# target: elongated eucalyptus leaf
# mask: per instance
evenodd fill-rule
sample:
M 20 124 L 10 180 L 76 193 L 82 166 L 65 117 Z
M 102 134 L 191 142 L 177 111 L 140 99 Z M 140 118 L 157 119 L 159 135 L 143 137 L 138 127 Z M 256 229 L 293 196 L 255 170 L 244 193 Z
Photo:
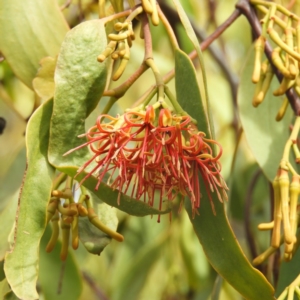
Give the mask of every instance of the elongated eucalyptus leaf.
M 39 67 L 39 62 L 43 57 L 48 56 L 54 57 L 58 54 L 60 46 L 66 33 L 69 28 L 58 6 L 57 1 L 51 0 L 27 0 L 23 1 L 13 0 L 0 0 L 0 50 L 6 59 L 17 77 L 22 81 L 30 88 L 32 88 L 32 81 L 36 74 Z
M 38 108 L 28 123 L 26 139 L 27 149 L 27 161 L 28 165 L 20 198 L 20 205 L 17 220 L 17 228 L 14 248 L 5 256 L 5 274 L 13 292 L 20 298 L 26 300 L 37 299 L 38 295 L 36 289 L 36 285 L 38 274 L 39 255 L 38 257 L 40 240 L 43 234 L 46 224 L 46 208 L 51 192 L 54 169 L 48 162 L 47 156 L 49 133 L 47 125 L 50 122 L 52 102 L 47 102 Z
M 197 126 L 199 130 L 204 132 L 206 135 L 211 136 L 210 131 L 210 126 L 208 121 L 206 112 L 202 100 L 200 90 L 197 80 L 196 73 L 192 62 L 188 56 L 182 51 L 176 48 L 175 55 L 175 80 L 176 96 L 178 101 L 183 109 L 190 114 L 191 117 L 197 121 Z
M 72 252 L 71 246 L 66 260 L 64 263 L 60 259 L 61 242 L 59 240 L 51 253 L 47 253 L 45 249 L 51 236 L 51 231 L 48 226 L 41 241 L 40 253 L 40 260 L 39 277 L 38 281 L 44 300 L 56 300 L 79 299 L 82 291 L 82 277 L 78 266 Z
M 173 0 L 173 2 L 176 8 L 181 21 L 187 35 L 194 46 L 195 49 L 198 55 L 198 57 L 200 64 L 200 73 L 201 81 L 199 85 L 201 88 L 200 87 L 200 92 L 201 98 L 207 112 L 207 114 L 205 114 L 205 119 L 206 117 L 209 121 L 209 125 L 211 126 L 207 129 L 212 130 L 208 132 L 210 132 L 210 136 L 214 137 L 213 128 L 213 122 L 211 117 L 210 106 L 208 96 L 207 82 L 204 63 L 202 52 L 196 35 L 193 29 L 189 19 L 179 0 Z
M 254 50 L 252 50 L 249 54 L 244 65 L 238 92 L 238 107 L 240 117 L 247 141 L 252 152 L 259 165 L 262 169 L 264 173 L 270 181 L 274 180 L 283 152 L 286 143 L 290 133 L 289 128 L 292 118 L 292 112 L 289 107 L 285 116 L 280 122 L 276 122 L 275 118 L 284 98 L 272 96 L 272 92 L 278 88 L 279 84 L 276 78 L 274 78 L 263 102 L 256 108 L 252 106 L 252 101 L 255 89 L 255 85 L 251 83 L 251 79 L 253 70 Z
M 190 199 L 186 199 L 185 206 L 196 233 L 207 257 L 210 263 L 221 276 L 225 279 L 240 293 L 247 299 L 253 300 L 260 299 L 270 300 L 273 299 L 274 290 L 265 278 L 259 271 L 252 267 L 239 246 L 228 222 L 224 208 L 224 204 L 219 201 L 216 194 L 212 193 L 213 200 L 216 211 L 216 215 L 213 214 L 207 193 L 204 185 L 200 177 L 201 196 L 201 204 L 198 215 L 193 218 L 191 207 Z M 205 132 L 208 138 L 211 138 L 208 121 L 206 121 L 205 112 L 197 87 L 197 78 L 192 64 L 187 55 L 177 50 L 175 58 L 175 80 L 177 99 L 180 104 L 184 107 L 185 111 L 197 120 L 198 124 L 198 129 Z M 188 83 L 189 88 L 183 83 Z

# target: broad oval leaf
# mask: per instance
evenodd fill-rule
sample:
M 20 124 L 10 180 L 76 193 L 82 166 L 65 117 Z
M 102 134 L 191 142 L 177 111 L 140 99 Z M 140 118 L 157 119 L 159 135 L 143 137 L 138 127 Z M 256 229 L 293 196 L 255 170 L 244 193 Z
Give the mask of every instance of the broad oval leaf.
M 78 138 L 78 135 L 85 132 L 84 124 L 87 117 L 97 105 L 104 91 L 106 80 L 106 64 L 97 62 L 97 57 L 106 46 L 106 36 L 104 24 L 101 20 L 90 20 L 82 23 L 72 29 L 66 36 L 61 48 L 57 61 L 54 79 L 55 83 L 53 112 L 51 120 L 50 131 L 49 154 L 49 160 L 55 167 L 59 168 L 63 166 L 80 166 L 88 159 L 88 150 L 85 148 L 74 152 L 64 158 L 62 154 L 84 142 Z
M 8 0 L 0 0 L 0 50 L 3 54 L 17 77 L 22 81 L 30 88 L 32 88 L 32 81 L 36 74 L 39 67 L 39 62 L 43 57 L 50 56 L 55 57 L 58 53 L 64 37 L 69 28 L 60 10 L 56 1 L 50 0 L 32 0 L 28 1 Z
M 252 106 L 252 99 L 254 95 L 255 85 L 251 83 L 251 78 L 253 70 L 254 50 L 252 49 L 248 56 L 243 69 L 238 92 L 238 108 L 241 121 L 248 144 L 254 156 L 264 173 L 271 182 L 274 180 L 283 152 L 286 143 L 289 138 L 289 127 L 292 117 L 292 112 L 289 107 L 285 116 L 280 122 L 276 122 L 275 118 L 284 98 L 273 96 L 272 92 L 278 88 L 279 84 L 276 78 L 274 78 L 263 102 L 256 108 Z
M 211 194 L 216 210 L 216 216 L 213 214 L 208 196 L 204 184 L 200 178 L 199 182 L 201 189 L 201 206 L 199 210 L 199 214 L 193 218 L 191 207 L 190 199 L 186 199 L 185 204 L 188 214 L 205 253 L 210 263 L 221 276 L 225 279 L 240 293 L 247 299 L 254 300 L 260 299 L 269 300 L 274 299 L 273 295 L 274 291 L 272 287 L 261 273 L 251 266 L 238 244 L 227 219 L 224 208 L 224 204 L 219 201 L 215 193 Z M 205 132 L 207 137 L 211 137 L 209 127 L 203 106 L 197 86 L 197 80 L 194 68 L 191 61 L 187 55 L 177 50 L 175 58 L 175 80 L 177 99 L 187 113 L 188 113 L 198 121 L 198 129 Z M 190 88 L 186 88 L 186 84 L 182 84 L 187 82 Z
M 48 125 L 50 121 L 52 106 L 52 100 L 39 107 L 35 112 L 28 123 L 26 139 L 27 149 L 27 160 L 28 165 L 20 198 L 20 203 L 17 221 L 17 228 L 15 240 L 15 244 L 11 252 L 7 253 L 5 260 L 5 266 L 4 268 L 7 279 L 14 293 L 20 298 L 26 300 L 35 299 L 39 298 L 36 289 L 36 285 L 38 274 L 39 254 L 39 246 L 46 224 L 46 208 L 51 194 L 52 184 L 52 180 L 54 176 L 54 169 L 49 163 L 47 157 L 49 134 Z

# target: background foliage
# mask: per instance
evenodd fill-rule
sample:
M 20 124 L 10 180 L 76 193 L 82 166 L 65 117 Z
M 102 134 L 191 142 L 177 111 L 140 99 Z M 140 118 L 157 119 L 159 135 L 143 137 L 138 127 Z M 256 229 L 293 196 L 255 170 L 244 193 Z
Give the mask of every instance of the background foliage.
M 3 55 L 0 65 L 0 116 L 6 120 L 6 126 L 0 137 L 0 210 L 2 225 L 0 236 L 0 297 L 4 299 L 105 299 L 125 299 L 244 299 L 273 299 L 273 286 L 278 296 L 299 274 L 299 252 L 290 263 L 280 263 L 278 254 L 256 270 L 249 262 L 269 246 L 270 233 L 257 231 L 257 224 L 270 221 L 270 183 L 273 179 L 288 135 L 293 113 L 289 110 L 281 123 L 274 121 L 280 102 L 269 93 L 261 106 L 255 108 L 251 105 L 254 86 L 251 82 L 253 59 L 251 28 L 244 16 L 237 18 L 223 34 L 200 55 L 204 62 L 211 113 L 207 119 L 202 104 L 194 106 L 196 99 L 203 98 L 203 64 L 196 62 L 196 74 L 186 54 L 194 50 L 195 40 L 203 41 L 235 11 L 235 1 L 158 1 L 175 30 L 182 51 L 177 50 L 174 56 L 163 25 L 150 27 L 153 38 L 153 56 L 163 75 L 175 67 L 177 73 L 170 85 L 184 109 L 198 120 L 199 127 L 208 134 L 212 133 L 223 146 L 222 173 L 230 188 L 228 204 L 222 205 L 214 195 L 217 215 L 213 214 L 208 200 L 201 203 L 200 217 L 192 219 L 188 201 L 185 209 L 178 213 L 178 206 L 174 204 L 172 222 L 165 214 L 158 225 L 156 215 L 158 211 L 122 195 L 120 207 L 116 203 L 118 193 L 101 183 L 101 191 L 91 195 L 94 205 L 113 227 L 117 226 L 116 215 L 119 221 L 118 230 L 126 239 L 122 244 L 112 240 L 99 257 L 88 253 L 85 248 L 97 254 L 109 243 L 101 232 L 90 232 L 90 227 L 81 222 L 81 238 L 83 242 L 75 252 L 71 248 L 66 262 L 59 261 L 60 241 L 51 254 L 46 253 L 45 249 L 51 234 L 50 225 L 45 229 L 39 224 L 45 224 L 45 210 L 50 196 L 55 168 L 73 176 L 87 154 L 85 150 L 63 158 L 61 154 L 82 143 L 76 136 L 92 125 L 107 103 L 109 97 L 103 97 L 98 105 L 106 83 L 106 67 L 94 61 L 106 45 L 104 24 L 98 18 L 98 2 L 90 0 L 73 0 L 65 8 L 65 0 L 24 1 L 0 0 L 0 51 Z M 131 105 L 155 81 L 151 73 L 146 71 L 111 110 L 111 114 L 120 113 Z M 121 80 L 128 78 L 139 66 L 143 59 L 144 51 L 143 40 L 137 39 L 131 49 L 131 57 Z M 29 164 L 23 189 L 22 201 L 17 211 L 18 197 L 26 164 L 26 154 Z M 13 253 L 8 252 L 15 239 L 14 225 L 16 210 L 18 215 L 17 241 Z M 91 177 L 83 184 L 89 189 L 96 184 Z M 189 18 L 195 30 L 193 34 L 184 12 Z M 85 71 L 95 62 L 95 67 L 90 74 Z M 294 13 L 298 12 L 300 6 L 295 4 Z M 72 78 L 72 82 L 67 82 L 64 78 Z M 118 210 L 109 206 L 118 206 Z

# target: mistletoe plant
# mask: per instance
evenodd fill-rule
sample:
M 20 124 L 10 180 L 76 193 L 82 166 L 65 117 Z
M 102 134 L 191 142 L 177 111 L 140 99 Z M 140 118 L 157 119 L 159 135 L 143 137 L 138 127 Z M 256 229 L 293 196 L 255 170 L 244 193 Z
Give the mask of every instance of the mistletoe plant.
M 299 141 L 300 83 L 299 76 L 300 54 L 300 20 L 297 1 L 239 1 L 226 21 L 216 28 L 216 11 L 221 2 L 208 0 L 206 5 L 193 1 L 116 0 L 82 1 L 61 3 L 56 0 L 32 1 L 0 0 L 0 48 L 1 54 L 0 111 L 1 211 L 3 229 L 0 249 L 1 257 L 1 295 L 3 299 L 93 299 L 124 299 L 125 294 L 131 299 L 170 299 L 177 294 L 180 299 L 256 299 L 294 299 L 294 294 L 300 296 L 300 289 L 298 249 L 300 244 L 298 199 L 300 191 L 300 177 L 297 165 L 300 161 Z M 249 23 L 244 25 L 253 35 L 254 46 L 250 50 L 241 75 L 238 94 L 236 76 L 226 60 L 226 46 L 221 52 L 212 44 L 217 38 L 222 46 L 229 42 L 220 35 L 243 14 Z M 218 131 L 214 133 L 213 116 L 219 110 L 226 115 L 226 99 L 208 100 L 214 88 L 205 68 L 212 61 L 201 53 L 207 49 L 221 68 L 230 86 L 233 111 L 229 126 L 234 135 L 222 137 L 221 122 L 215 117 Z M 199 8 L 201 18 L 214 26 L 213 33 L 207 37 L 193 20 Z M 245 219 L 245 236 L 238 241 L 230 226 Z M 250 219 L 255 189 L 259 191 L 259 209 L 253 213 L 255 221 Z M 272 230 L 269 247 L 265 241 L 266 237 L 250 226 L 257 223 L 260 230 Z M 240 155 L 243 131 L 255 160 L 245 151 Z M 258 170 L 248 183 L 243 169 L 240 165 Z M 143 218 L 134 218 L 129 216 L 155 216 L 159 224 L 151 225 Z M 168 73 L 159 52 L 167 49 Z M 14 102 L 14 94 L 20 86 L 25 92 Z M 222 145 L 227 138 L 234 147 L 232 152 Z M 273 215 L 271 222 L 263 223 L 269 212 Z M 113 239 L 123 244 L 113 243 L 103 250 Z M 159 292 L 154 296 L 153 282 Z M 257 247 L 266 250 L 259 255 Z M 209 8 L 203 14 L 202 5 Z M 22 168 L 26 172 L 21 182 Z M 240 213 L 245 204 L 245 216 Z M 230 170 L 225 166 L 232 161 Z M 99 268 L 104 273 L 99 277 Z

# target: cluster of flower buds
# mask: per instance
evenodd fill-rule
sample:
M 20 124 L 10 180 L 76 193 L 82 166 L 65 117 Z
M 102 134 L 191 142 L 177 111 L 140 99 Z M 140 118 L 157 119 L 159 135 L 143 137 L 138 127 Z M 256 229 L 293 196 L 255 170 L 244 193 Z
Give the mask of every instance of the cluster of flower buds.
M 300 95 L 300 80 L 299 75 L 300 53 L 300 18 L 279 4 L 263 1 L 251 0 L 250 2 L 265 15 L 261 20 L 262 26 L 262 35 L 256 40 L 255 47 L 255 56 L 254 69 L 252 77 L 253 83 L 257 83 L 252 103 L 256 107 L 263 101 L 268 90 L 273 77 L 274 72 L 273 65 L 279 70 L 283 78 L 277 90 L 273 91 L 273 96 L 283 96 L 288 89 L 294 88 L 297 94 Z M 277 45 L 272 52 L 272 66 L 268 60 L 262 61 L 263 54 L 267 37 L 269 37 L 271 41 Z M 288 100 L 285 98 L 276 117 L 277 121 L 281 120 L 288 106 Z
M 100 62 L 102 62 L 109 56 L 115 61 L 119 60 L 120 61 L 119 65 L 112 78 L 115 81 L 119 79 L 123 73 L 129 60 L 130 56 L 130 47 L 132 46 L 132 42 L 135 38 L 134 32 L 132 28 L 132 24 L 131 21 L 126 21 L 123 23 L 118 22 L 113 26 L 118 33 L 112 33 L 108 35 L 108 39 L 110 40 L 105 49 L 98 57 L 97 60 Z
M 111 187 L 136 199 L 145 201 L 151 206 L 155 205 L 155 198 L 159 202 L 157 208 L 161 210 L 164 199 L 171 201 L 179 194 L 190 198 L 194 214 L 200 206 L 200 196 L 199 173 L 202 178 L 213 209 L 214 207 L 211 196 L 211 192 L 217 193 L 219 200 L 227 199 L 226 191 L 227 187 L 220 173 L 221 167 L 219 160 L 222 153 L 221 147 L 216 141 L 205 138 L 205 134 L 199 131 L 188 115 L 175 115 L 165 106 L 157 102 L 152 106 L 140 107 L 126 111 L 123 115 L 115 117 L 104 114 L 99 116 L 95 125 L 84 135 L 89 140 L 82 145 L 66 153 L 66 154 L 88 145 L 93 154 L 90 160 L 85 163 L 78 171 L 79 173 L 89 167 L 88 173 L 83 179 L 81 183 L 90 176 L 94 174 L 98 177 L 98 184 L 95 188 L 97 189 L 106 174 L 108 175 L 108 183 Z M 214 157 L 212 149 L 216 144 L 219 148 L 219 153 Z
M 51 252 L 54 248 L 58 240 L 60 228 L 62 233 L 62 245 L 60 255 L 61 260 L 66 260 L 68 253 L 69 243 L 71 237 L 71 244 L 73 249 L 75 250 L 79 247 L 78 218 L 81 217 L 88 217 L 90 223 L 112 238 L 118 241 L 123 241 L 123 236 L 107 227 L 100 221 L 91 204 L 88 195 L 81 195 L 81 196 L 78 202 L 74 202 L 71 190 L 66 188 L 64 191 L 55 190 L 52 192 L 52 196 L 48 205 L 46 221 L 48 223 L 51 219 L 52 229 L 52 235 L 46 247 L 46 252 Z M 60 198 L 65 199 L 62 205 Z M 86 206 L 83 206 L 85 202 Z
M 114 24 L 115 33 L 108 34 L 109 41 L 106 47 L 103 52 L 99 55 L 97 59 L 99 62 L 103 62 L 109 56 L 115 61 L 119 60 L 119 64 L 115 72 L 112 77 L 112 80 L 116 81 L 120 78 L 124 71 L 130 58 L 130 48 L 132 47 L 132 43 L 135 38 L 135 34 L 133 30 L 132 24 L 132 20 L 142 13 L 144 12 L 150 16 L 153 25 L 158 25 L 159 23 L 158 6 L 157 8 L 156 0 L 142 0 L 141 5 L 136 7 L 129 15 L 124 22 L 118 22 Z M 141 27 L 140 36 L 143 39 L 143 31 Z
M 293 150 L 296 162 L 299 163 L 300 159 L 300 154 L 297 143 L 297 139 L 300 128 L 300 117 L 297 117 L 296 121 L 289 139 L 286 144 L 281 162 L 276 176 L 273 182 L 274 198 L 274 204 L 273 221 L 270 223 L 264 223 L 257 226 L 261 230 L 268 230 L 273 229 L 270 248 L 256 258 L 253 263 L 257 265 L 263 262 L 265 259 L 279 248 L 281 244 L 285 244 L 284 251 L 284 259 L 288 261 L 292 258 L 295 252 L 298 248 L 300 244 L 300 235 L 296 233 L 300 222 L 300 214 L 298 206 L 298 199 L 300 192 L 300 177 L 289 161 L 291 148 Z M 290 181 L 289 173 L 291 173 L 292 180 Z
M 157 26 L 159 23 L 158 6 L 158 5 L 156 2 L 156 0 L 142 0 L 142 6 L 145 12 L 149 15 L 150 15 L 152 24 L 155 26 Z

